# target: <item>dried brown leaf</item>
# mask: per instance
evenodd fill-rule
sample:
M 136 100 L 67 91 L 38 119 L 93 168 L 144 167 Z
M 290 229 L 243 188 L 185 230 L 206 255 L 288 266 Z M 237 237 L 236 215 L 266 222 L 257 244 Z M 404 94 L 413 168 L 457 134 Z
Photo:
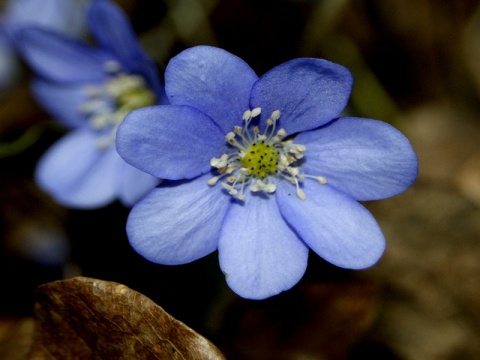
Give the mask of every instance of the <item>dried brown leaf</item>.
M 37 291 L 37 301 L 35 307 L 35 318 L 37 325 L 36 338 L 32 350 L 32 359 L 223 359 L 221 352 L 207 340 L 167 313 L 147 297 L 121 284 L 83 277 L 77 277 L 72 279 L 53 282 L 40 286 Z

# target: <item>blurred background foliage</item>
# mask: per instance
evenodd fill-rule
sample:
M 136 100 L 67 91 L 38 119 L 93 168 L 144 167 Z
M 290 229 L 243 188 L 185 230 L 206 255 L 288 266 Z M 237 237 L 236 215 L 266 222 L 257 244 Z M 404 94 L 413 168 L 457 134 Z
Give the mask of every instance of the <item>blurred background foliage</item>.
M 209 338 L 231 359 L 356 359 L 366 355 L 386 359 L 480 359 L 480 259 L 480 119 L 480 2 L 476 0 L 172 0 L 161 1 L 118 0 L 118 4 L 127 12 L 142 43 L 162 72 L 171 57 L 188 47 L 203 44 L 219 46 L 241 57 L 260 75 L 276 65 L 296 57 L 321 57 L 345 65 L 353 72 L 355 83 L 347 114 L 389 121 L 408 135 L 419 156 L 420 172 L 416 185 L 400 196 L 377 203 L 366 204 L 378 219 L 387 238 L 387 252 L 378 265 L 366 271 L 350 272 L 328 265 L 316 256 L 311 256 L 308 271 L 301 283 L 291 291 L 261 302 L 238 299 L 224 284 L 215 254 L 188 265 L 169 267 L 152 264 L 135 254 L 128 244 L 124 229 L 129 210 L 117 203 L 98 210 L 84 211 L 61 208 L 36 188 L 32 176 L 37 159 L 64 132 L 35 103 L 28 90 L 30 74 L 26 67 L 18 84 L 0 94 L 0 354 L 12 354 L 7 346 L 15 329 L 16 320 L 32 315 L 35 288 L 39 284 L 79 274 L 122 283 L 148 296 L 175 317 Z

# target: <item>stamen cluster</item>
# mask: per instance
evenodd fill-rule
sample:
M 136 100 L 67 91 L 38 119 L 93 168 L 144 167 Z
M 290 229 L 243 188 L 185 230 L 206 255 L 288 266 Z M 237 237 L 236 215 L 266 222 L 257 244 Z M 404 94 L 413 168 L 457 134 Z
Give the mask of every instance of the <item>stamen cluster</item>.
M 261 134 L 258 126 L 251 127 L 251 121 L 261 113 L 261 108 L 256 108 L 245 111 L 243 115 L 244 127 L 236 126 L 233 131 L 226 134 L 226 140 L 233 151 L 224 154 L 219 158 L 212 158 L 210 162 L 211 166 L 217 169 L 219 174 L 208 181 L 209 185 L 214 186 L 221 178 L 226 177 L 226 182 L 222 182 L 221 186 L 232 196 L 240 200 L 245 200 L 244 190 L 248 187 L 253 192 L 259 192 L 274 193 L 277 187 L 272 178 L 284 178 L 296 186 L 297 196 L 302 200 L 306 199 L 306 195 L 300 187 L 299 183 L 303 181 L 305 177 L 312 177 L 317 179 L 320 183 L 325 184 L 327 180 L 323 177 L 315 177 L 306 175 L 300 172 L 298 160 L 302 159 L 306 150 L 304 145 L 293 143 L 291 139 L 285 140 L 286 133 L 283 128 L 276 130 L 276 124 L 281 115 L 279 110 L 274 111 L 267 120 L 265 131 Z
M 101 132 L 98 141 L 98 147 L 103 148 L 111 146 L 115 143 L 116 130 L 130 111 L 155 104 L 155 95 L 149 88 L 142 76 L 133 74 L 127 74 L 120 71 L 120 65 L 115 62 L 109 62 L 105 66 L 109 76 L 104 83 L 98 86 L 90 85 L 86 90 L 90 99 L 81 105 L 80 111 L 86 114 L 93 129 Z

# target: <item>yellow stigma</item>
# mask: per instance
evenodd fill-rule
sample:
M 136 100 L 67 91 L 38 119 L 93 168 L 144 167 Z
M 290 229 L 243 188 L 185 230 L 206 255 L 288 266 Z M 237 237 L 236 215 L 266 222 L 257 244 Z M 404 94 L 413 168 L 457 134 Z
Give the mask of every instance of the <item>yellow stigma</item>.
M 248 170 L 248 175 L 255 176 L 259 177 L 260 179 L 264 179 L 267 175 L 272 174 L 277 172 L 277 160 L 279 155 L 274 146 L 260 142 L 251 144 L 246 151 L 245 156 L 239 160 L 242 165 Z
M 123 109 L 130 111 L 140 108 L 150 106 L 155 104 L 156 102 L 155 94 L 150 90 L 146 87 L 138 87 L 136 88 L 128 89 L 123 93 L 118 96 L 117 100 L 118 108 Z

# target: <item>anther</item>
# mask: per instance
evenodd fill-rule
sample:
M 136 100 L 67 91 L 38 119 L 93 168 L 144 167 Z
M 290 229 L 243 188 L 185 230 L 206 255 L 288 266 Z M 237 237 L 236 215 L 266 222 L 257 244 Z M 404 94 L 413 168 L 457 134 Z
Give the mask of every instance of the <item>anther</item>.
M 255 108 L 251 111 L 251 118 L 255 118 L 257 116 L 261 114 L 261 108 L 259 107 Z
M 216 176 L 208 180 L 207 184 L 211 186 L 212 186 L 216 185 L 218 181 L 221 177 L 222 176 Z
M 282 113 L 278 110 L 274 110 L 276 111 L 273 111 L 270 117 L 273 121 L 275 121 L 279 119 L 281 114 Z
M 211 166 L 219 169 L 227 166 L 227 161 L 229 156 L 227 154 L 223 154 L 220 158 L 212 158 L 210 162 L 210 164 Z
M 298 187 L 297 186 L 296 192 L 297 196 L 302 200 L 306 200 L 306 195 L 304 191 Z
M 155 104 L 155 95 L 148 87 L 144 78 L 138 75 L 121 73 L 121 64 L 116 61 L 108 61 L 103 64 L 105 70 L 109 75 L 103 84 L 95 85 L 91 85 L 84 88 L 85 93 L 88 98 L 84 103 L 79 106 L 78 111 L 88 117 L 89 124 L 93 129 L 98 131 L 98 148 L 105 148 L 113 146 L 115 142 L 116 132 L 118 127 L 129 112 L 135 109 Z
M 121 70 L 121 65 L 118 61 L 112 60 L 108 60 L 110 61 L 106 61 L 103 65 L 105 71 L 111 73 L 115 73 Z
M 275 130 L 276 122 L 280 117 L 280 110 L 273 111 L 266 121 L 266 127 L 262 133 L 258 126 L 250 126 L 250 121 L 255 117 L 261 114 L 261 108 L 254 108 L 243 113 L 244 126 L 235 126 L 234 131 L 226 134 L 225 138 L 228 143 L 236 148 L 218 158 L 212 158 L 210 164 L 218 170 L 219 175 L 209 180 L 208 185 L 215 185 L 221 177 L 226 176 L 226 180 L 221 185 L 232 196 L 240 200 L 245 200 L 244 190 L 248 188 L 253 192 L 275 193 L 277 186 L 271 179 L 278 179 L 291 182 L 296 188 L 296 193 L 299 199 L 304 201 L 307 197 L 300 184 L 307 178 L 313 178 L 321 184 L 326 184 L 327 180 L 324 176 L 305 175 L 297 164 L 297 160 L 302 158 L 307 149 L 304 145 L 293 143 L 292 139 L 282 140 L 288 135 L 284 129 Z
M 229 194 L 232 195 L 237 195 L 238 193 L 238 192 L 233 186 L 226 183 L 221 183 L 221 185 L 224 189 L 228 190 Z

